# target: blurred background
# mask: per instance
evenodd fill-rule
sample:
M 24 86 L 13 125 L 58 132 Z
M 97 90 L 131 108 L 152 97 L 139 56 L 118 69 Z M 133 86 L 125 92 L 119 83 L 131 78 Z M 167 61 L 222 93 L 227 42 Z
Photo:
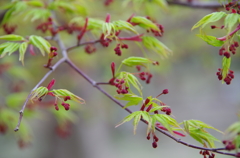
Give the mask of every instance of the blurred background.
M 0 134 L 0 158 L 10 158 L 14 157 L 23 158 L 104 158 L 108 157 L 119 158 L 172 157 L 184 158 L 189 157 L 202 157 L 197 150 L 178 144 L 160 133 L 156 132 L 159 139 L 158 148 L 153 149 L 151 140 L 146 140 L 146 125 L 140 122 L 137 130 L 137 134 L 133 136 L 133 129 L 132 122 L 125 123 L 118 128 L 114 128 L 128 113 L 122 109 L 93 87 L 66 64 L 62 64 L 42 85 L 46 86 L 52 78 L 56 79 L 55 89 L 67 89 L 86 100 L 86 105 L 74 105 L 75 123 L 71 125 L 70 136 L 62 138 L 55 133 L 59 122 L 53 114 L 54 106 L 47 106 L 43 103 L 39 103 L 35 106 L 34 117 L 25 117 L 23 121 L 28 123 L 28 127 L 31 134 L 31 144 L 21 150 L 18 146 L 17 139 L 12 129 L 8 129 L 7 134 Z M 221 67 L 222 58 L 218 54 L 219 48 L 212 47 L 196 36 L 200 30 L 191 30 L 192 26 L 205 15 L 215 11 L 210 9 L 198 9 L 171 5 L 166 13 L 160 8 L 153 8 L 155 20 L 164 26 L 165 34 L 159 39 L 173 51 L 173 55 L 166 59 L 162 59 L 155 53 L 148 51 L 149 57 L 159 61 L 160 66 L 151 66 L 153 77 L 150 85 L 142 82 L 144 96 L 156 96 L 164 89 L 169 89 L 169 94 L 159 97 L 162 101 L 171 107 L 173 115 L 178 122 L 191 119 L 200 120 L 224 132 L 229 125 L 238 120 L 237 114 L 239 110 L 240 96 L 239 50 L 232 59 L 231 69 L 235 71 L 235 77 L 230 85 L 223 84 L 218 80 L 216 75 L 217 69 Z M 48 70 L 42 66 L 47 63 L 47 57 L 42 57 L 36 49 L 36 56 L 26 54 L 24 67 L 18 60 L 17 54 L 0 59 L 1 66 L 6 63 L 10 64 L 9 69 L 0 72 L 0 107 L 6 106 L 6 97 L 13 92 L 20 92 L 26 96 Z M 106 82 L 111 78 L 110 63 L 114 61 L 117 65 L 128 56 L 143 56 L 140 48 L 134 42 L 128 42 L 129 50 L 124 50 L 122 56 L 117 56 L 113 50 L 117 44 L 113 43 L 105 49 L 100 44 L 96 44 L 97 51 L 92 54 L 85 53 L 84 48 L 73 49 L 70 53 L 70 57 L 79 68 L 97 82 Z M 108 12 L 113 20 L 126 20 L 133 14 L 141 16 L 145 16 L 144 7 L 135 8 L 131 2 L 126 6 L 122 6 L 122 1 L 115 1 L 109 6 L 104 6 L 104 1 L 95 0 L 83 1 L 79 0 L 87 9 L 87 16 L 104 20 Z M 43 35 L 40 31 L 36 31 L 36 26 L 41 22 L 37 21 L 30 24 L 30 21 L 17 17 L 11 23 L 18 26 L 14 34 L 25 35 Z M 62 32 L 61 37 L 67 47 L 74 45 L 77 37 Z M 223 30 L 211 30 L 210 25 L 204 31 L 208 34 L 220 37 L 227 33 Z M 61 24 L 69 21 L 69 17 L 64 16 L 60 13 L 56 15 Z M 114 96 L 116 92 L 114 87 L 103 85 L 102 87 Z M 211 130 L 207 130 L 220 140 L 224 140 L 224 135 Z M 198 142 L 187 136 L 183 140 L 189 143 L 201 146 Z M 16 112 L 15 121 L 19 117 L 17 112 L 21 107 L 25 98 L 15 107 Z M 135 68 L 122 67 L 125 71 L 136 72 Z M 221 26 L 224 21 L 220 21 L 214 25 Z M 131 110 L 139 110 L 139 107 L 130 107 Z M 9 1 L 1 1 L 0 6 L 5 4 Z M 5 35 L 4 31 L 1 28 L 0 35 Z M 216 147 L 223 147 L 220 141 Z M 223 158 L 228 156 L 217 155 L 218 158 Z M 60 110 L 66 114 L 70 111 Z M 56 47 L 55 42 L 50 43 Z M 13 122 L 14 127 L 18 122 Z M 49 100 L 46 98 L 45 103 Z

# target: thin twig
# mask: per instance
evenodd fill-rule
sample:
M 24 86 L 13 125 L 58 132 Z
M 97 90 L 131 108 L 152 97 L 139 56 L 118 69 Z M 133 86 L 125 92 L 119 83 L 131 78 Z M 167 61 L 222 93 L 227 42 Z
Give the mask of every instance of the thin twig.
M 66 59 L 66 63 L 78 73 L 89 82 L 92 86 L 96 88 L 100 91 L 110 99 L 121 107 L 123 108 L 125 106 L 119 102 L 119 101 L 114 98 L 108 93 L 96 84 L 96 82 L 79 69 L 69 58 L 67 61 Z M 195 145 L 189 144 L 173 136 L 167 132 L 156 127 L 155 128 L 155 129 L 163 134 L 179 143 L 192 148 L 202 150 L 206 150 L 221 154 L 225 155 L 234 156 L 236 157 L 236 154 L 231 153 L 227 153 L 219 151 L 217 150 L 227 150 L 223 148 L 208 148 L 200 147 Z M 132 113 L 132 111 L 130 109 L 126 108 L 124 108 L 127 112 Z M 147 124 L 149 123 L 145 120 L 141 119 L 141 121 Z
M 100 40 L 102 39 L 97 39 L 97 40 L 85 42 L 72 46 L 66 49 L 68 51 L 69 51 L 75 48 L 85 45 L 90 44 L 94 44 L 102 41 Z
M 57 67 L 67 59 L 63 57 L 63 58 L 60 59 L 55 65 L 50 68 L 52 69 L 48 71 L 44 76 L 36 85 L 31 91 L 28 96 L 23 105 L 21 110 L 19 112 L 20 116 L 19 117 L 18 123 L 15 129 L 14 130 L 15 132 L 19 130 L 19 127 L 21 123 L 23 116 L 24 111 L 28 102 L 31 97 L 32 92 L 40 86 L 48 77 L 54 70 L 56 70 Z

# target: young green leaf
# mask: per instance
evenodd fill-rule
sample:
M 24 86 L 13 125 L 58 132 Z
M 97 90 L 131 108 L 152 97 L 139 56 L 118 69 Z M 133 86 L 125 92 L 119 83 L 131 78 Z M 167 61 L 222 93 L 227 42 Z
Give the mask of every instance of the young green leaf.
M 130 31 L 135 32 L 133 33 L 139 34 L 137 32 L 131 24 L 127 22 L 122 20 L 117 20 L 119 21 L 114 21 L 113 24 L 113 26 L 114 24 L 117 31 L 121 30 L 125 30 L 123 29 Z
M 44 7 L 44 3 L 42 1 L 38 0 L 33 0 L 31 1 L 26 1 L 26 2 L 29 6 L 40 7 Z
M 231 57 L 229 58 L 223 57 L 222 62 L 222 73 L 223 81 L 227 76 L 228 72 L 230 68 L 231 62 Z M 224 83 L 224 81 L 221 82 Z
M 142 87 L 139 81 L 138 80 L 133 74 L 127 73 L 126 77 L 127 85 L 131 84 L 131 86 L 132 84 L 134 88 L 135 87 L 138 91 L 142 97 L 142 89 L 141 91 Z
M 157 39 L 151 36 L 143 36 L 142 38 L 144 46 L 147 48 L 152 50 L 156 52 L 163 57 L 166 58 L 173 52 L 168 48 L 161 42 Z
M 217 47 L 219 47 L 223 45 L 224 43 L 224 41 L 218 40 L 216 37 L 203 34 L 198 34 L 197 36 L 201 38 L 210 45 Z
M 0 36 L 0 40 L 14 41 L 21 41 L 25 40 L 25 38 L 21 36 L 13 34 L 8 34 L 10 35 L 6 35 Z
M 6 42 L 8 43 L 6 47 L 0 51 L 1 56 L 0 57 L 0 58 L 4 57 L 8 52 L 9 54 L 10 55 L 18 49 L 20 45 L 20 43 Z
M 143 100 L 143 98 L 138 96 L 134 94 L 129 94 L 131 93 L 128 94 L 124 94 L 123 97 L 121 97 L 115 96 L 115 98 L 119 100 L 124 100 L 129 102 L 123 107 L 126 108 L 130 106 L 137 105 Z
M 165 10 L 169 9 L 168 8 L 168 2 L 167 4 L 166 0 L 153 0 L 152 2 L 156 3 L 159 7 Z
M 146 58 L 140 57 L 130 57 L 128 58 L 123 60 L 122 63 L 125 64 L 125 65 L 130 67 L 138 65 L 143 65 L 147 63 L 152 63 L 152 61 Z
M 209 14 L 205 16 L 193 26 L 191 30 L 192 30 L 201 26 L 201 28 L 204 28 L 208 23 L 215 22 L 219 20 L 227 15 L 225 12 L 216 12 Z
M 155 114 L 151 117 L 153 118 L 158 122 L 162 124 L 169 132 L 173 134 L 172 130 L 169 124 L 165 118 L 166 117 L 161 117 L 165 114 Z M 154 129 L 155 131 L 155 123 L 152 123 L 152 125 L 154 125 L 153 129 L 154 127 L 153 131 Z
M 142 111 L 136 111 L 132 113 L 127 116 L 117 125 L 114 127 L 116 128 L 123 124 L 124 123 L 129 121 L 134 118 L 134 117 L 142 114 Z
M 76 95 L 65 89 L 56 89 L 58 90 L 53 90 L 49 92 L 53 92 L 56 97 L 61 98 L 66 98 L 64 97 L 69 96 L 71 99 L 72 100 L 77 102 L 81 104 L 84 104 L 85 102 L 85 100 Z
M 44 96 L 48 93 L 48 89 L 46 87 L 40 86 L 42 87 L 39 87 L 33 91 L 32 90 L 31 96 L 31 100 L 37 99 L 43 97 Z
M 24 57 L 26 50 L 28 46 L 28 42 L 23 42 L 19 47 L 19 61 L 23 62 L 22 63 L 23 66 L 24 64 Z
M 160 31 L 157 25 L 155 24 L 151 21 L 144 17 L 136 16 L 134 16 L 131 20 L 132 24 L 133 23 L 139 24 L 137 25 L 143 28 L 149 30 L 147 29 L 152 29 L 158 31 Z
M 30 39 L 30 44 L 31 44 L 38 48 L 44 57 L 45 53 L 45 52 L 50 53 L 50 48 L 51 46 L 49 42 L 40 36 L 38 36 L 32 35 L 31 37 L 30 35 L 29 41 Z
M 228 28 L 226 29 L 230 32 L 232 30 L 233 26 L 239 23 L 240 21 L 240 15 L 237 13 L 231 13 L 233 14 L 228 14 L 226 17 L 224 22 L 225 28 Z

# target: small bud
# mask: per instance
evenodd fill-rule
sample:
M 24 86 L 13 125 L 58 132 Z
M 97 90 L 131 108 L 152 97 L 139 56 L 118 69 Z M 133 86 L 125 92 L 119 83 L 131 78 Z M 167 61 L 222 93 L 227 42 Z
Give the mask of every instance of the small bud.
M 154 148 L 157 148 L 157 142 L 154 141 L 152 144 L 153 149 Z
M 161 92 L 164 94 L 168 94 L 169 93 L 168 89 L 165 89 Z
M 52 88 L 55 83 L 56 80 L 54 79 L 52 79 L 48 85 L 47 88 L 49 90 Z
M 113 77 L 115 76 L 115 63 L 113 61 L 111 64 L 111 69 Z
M 218 28 L 214 25 L 211 25 L 212 30 L 213 29 Z

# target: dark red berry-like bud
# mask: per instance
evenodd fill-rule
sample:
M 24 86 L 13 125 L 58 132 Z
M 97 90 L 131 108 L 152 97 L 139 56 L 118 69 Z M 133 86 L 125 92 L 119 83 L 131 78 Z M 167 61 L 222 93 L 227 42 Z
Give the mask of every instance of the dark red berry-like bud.
M 164 94 L 168 94 L 169 93 L 168 89 L 165 89 L 161 92 Z
M 152 106 L 152 104 L 150 104 L 146 110 L 148 112 L 151 110 Z
M 230 58 L 230 53 L 229 52 L 225 52 L 223 55 L 227 58 Z
M 152 144 L 153 149 L 154 148 L 157 148 L 157 142 L 154 141 Z
M 70 96 L 66 96 L 64 99 L 64 101 L 70 100 L 72 98 Z
M 112 61 L 111 66 L 112 75 L 114 78 L 115 74 L 115 63 L 113 62 Z
M 57 48 L 53 46 L 51 46 L 50 49 L 51 52 L 56 51 L 57 51 Z
M 212 30 L 213 29 L 218 28 L 214 25 L 211 25 Z
M 150 131 L 147 136 L 147 139 L 150 140 L 150 133 L 151 135 Z

